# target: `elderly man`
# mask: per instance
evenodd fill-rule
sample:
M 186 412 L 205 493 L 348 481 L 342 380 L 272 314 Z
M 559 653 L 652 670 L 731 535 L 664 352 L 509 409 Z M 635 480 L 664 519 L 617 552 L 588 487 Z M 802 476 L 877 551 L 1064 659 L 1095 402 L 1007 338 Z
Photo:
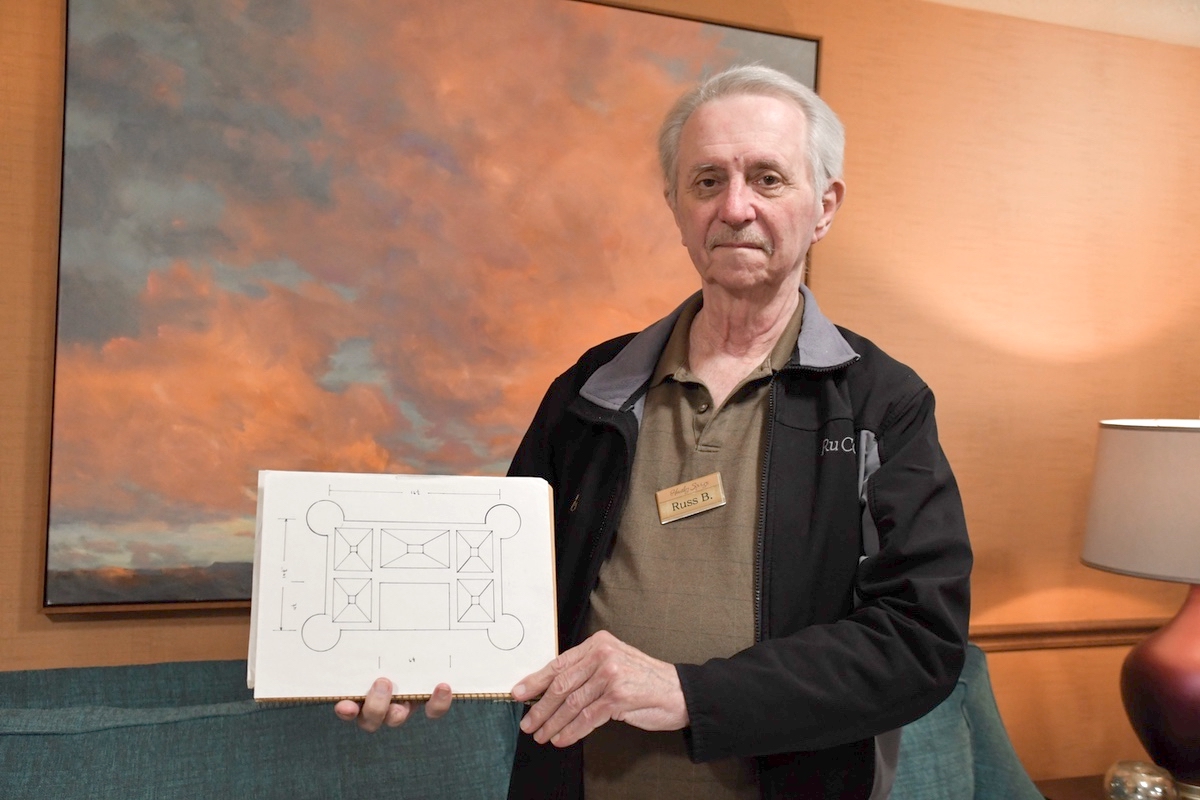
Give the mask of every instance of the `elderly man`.
M 510 474 L 544 476 L 554 487 L 561 656 L 514 687 L 514 698 L 529 702 L 510 789 L 512 797 L 712 797 L 887 798 L 895 764 L 899 727 L 930 710 L 951 691 L 963 661 L 969 603 L 970 549 L 956 484 L 937 440 L 931 391 L 916 375 L 862 337 L 836 327 L 823 316 L 802 280 L 809 247 L 826 235 L 843 198 L 841 124 L 816 94 L 781 73 L 762 67 L 737 67 L 713 77 L 681 98 L 665 119 L 659 143 L 667 200 L 700 279 L 700 291 L 647 330 L 595 346 L 551 385 L 512 462 Z M 363 704 L 340 703 L 338 713 L 370 729 L 402 722 L 409 708 L 391 703 L 383 681 Z M 441 685 L 425 708 L 432 717 L 450 705 L 450 687 Z

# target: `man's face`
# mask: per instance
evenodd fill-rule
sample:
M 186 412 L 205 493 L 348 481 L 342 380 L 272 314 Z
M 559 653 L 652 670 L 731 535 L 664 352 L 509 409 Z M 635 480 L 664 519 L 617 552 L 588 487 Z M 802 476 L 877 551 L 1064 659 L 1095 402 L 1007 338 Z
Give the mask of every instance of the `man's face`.
M 674 215 L 685 246 L 705 286 L 715 285 L 736 295 L 765 288 L 777 288 L 791 275 L 799 276 L 809 246 L 824 236 L 841 201 L 844 186 L 837 181 L 819 198 L 815 196 L 805 152 L 807 122 L 802 109 L 790 102 L 765 95 L 735 95 L 708 102 L 694 112 L 681 130 Z

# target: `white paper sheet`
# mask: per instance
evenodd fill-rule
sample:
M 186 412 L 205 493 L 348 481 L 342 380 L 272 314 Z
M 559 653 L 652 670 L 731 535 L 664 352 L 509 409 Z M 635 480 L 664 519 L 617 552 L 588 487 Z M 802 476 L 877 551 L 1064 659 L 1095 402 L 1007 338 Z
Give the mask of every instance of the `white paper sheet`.
M 507 695 L 518 680 L 548 663 L 557 653 L 551 489 L 542 479 L 263 471 L 260 475 L 247 681 L 257 699 L 362 697 L 377 677 L 389 677 L 396 695 L 428 695 L 439 682 L 447 682 L 458 695 Z

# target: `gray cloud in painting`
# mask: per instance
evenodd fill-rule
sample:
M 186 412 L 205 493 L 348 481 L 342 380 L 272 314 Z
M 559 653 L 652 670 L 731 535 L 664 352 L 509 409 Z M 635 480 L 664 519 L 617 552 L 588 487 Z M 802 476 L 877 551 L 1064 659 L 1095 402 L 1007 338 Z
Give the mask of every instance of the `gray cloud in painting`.
M 329 369 L 319 380 L 321 385 L 331 390 L 339 391 L 352 384 L 372 384 L 387 388 L 390 395 L 390 385 L 386 371 L 376 361 L 373 353 L 371 340 L 362 338 L 353 338 L 342 342 L 340 348 L 328 358 Z
M 137 309 L 132 292 L 118 281 L 111 278 L 93 277 L 84 272 L 64 271 L 60 278 L 60 299 L 58 309 L 58 337 L 67 343 L 80 341 L 100 344 L 116 337 L 137 335 Z
M 258 261 L 248 267 L 234 267 L 223 263 L 215 264 L 213 268 L 217 285 L 227 290 L 258 298 L 265 296 L 267 285 L 280 286 L 294 291 L 302 284 L 313 280 L 313 276 L 290 259 L 286 258 L 272 261 Z M 348 299 L 353 297 L 353 289 L 347 288 L 341 294 Z
M 66 286 L 93 286 L 118 308 L 131 305 L 150 274 L 178 259 L 207 260 L 228 252 L 231 244 L 221 225 L 228 201 L 243 197 L 259 203 L 299 196 L 316 207 L 330 204 L 330 173 L 309 154 L 305 145 L 322 135 L 319 118 L 297 118 L 278 105 L 289 73 L 279 38 L 303 27 L 309 16 L 305 3 L 255 1 L 240 20 L 228 17 L 222 4 L 176 1 L 156 4 L 154 15 L 132 0 L 72 4 L 69 24 L 67 137 L 65 141 L 61 268 Z M 59 332 L 65 341 L 102 335 L 106 326 L 68 324 Z M 83 284 L 69 277 L 86 274 Z

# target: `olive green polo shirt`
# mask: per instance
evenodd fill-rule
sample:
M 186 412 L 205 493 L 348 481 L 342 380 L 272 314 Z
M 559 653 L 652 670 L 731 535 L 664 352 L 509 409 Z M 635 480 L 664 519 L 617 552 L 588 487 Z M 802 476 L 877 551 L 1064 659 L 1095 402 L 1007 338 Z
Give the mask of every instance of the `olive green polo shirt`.
M 714 408 L 711 393 L 688 368 L 689 330 L 702 302 L 699 297 L 683 309 L 652 376 L 632 468 L 631 483 L 612 554 L 602 567 L 598 585 L 592 595 L 586 634 L 604 630 L 653 657 L 672 663 L 698 663 L 731 655 L 755 644 L 754 584 L 756 533 L 759 523 L 762 457 L 770 381 L 792 356 L 802 323 L 803 296 L 800 304 L 770 355 L 735 388 L 720 408 Z M 651 733 L 613 720 L 592 733 L 584 742 L 585 796 L 590 800 L 610 798 L 758 798 L 757 781 L 750 760 L 730 759 L 695 765 L 688 759 L 682 731 Z M 660 522 L 654 492 L 719 471 L 727 500 L 726 505 L 665 524 Z

